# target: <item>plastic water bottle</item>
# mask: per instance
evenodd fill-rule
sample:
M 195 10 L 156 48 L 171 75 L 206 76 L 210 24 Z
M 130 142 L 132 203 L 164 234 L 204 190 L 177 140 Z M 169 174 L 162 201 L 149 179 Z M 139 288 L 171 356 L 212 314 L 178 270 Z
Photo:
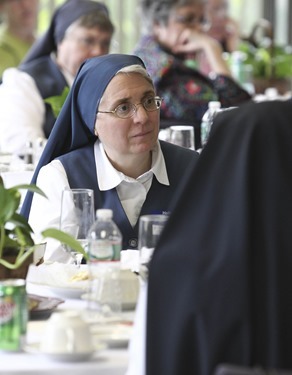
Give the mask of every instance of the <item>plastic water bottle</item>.
M 218 101 L 210 101 L 208 104 L 208 108 L 204 115 L 203 114 L 201 125 L 201 144 L 202 148 L 205 146 L 208 140 L 212 125 L 215 117 L 221 107 L 221 103 Z
M 105 261 L 116 260 L 120 260 L 120 253 L 122 245 L 122 235 L 118 227 L 114 222 L 112 218 L 113 216 L 113 211 L 110 209 L 98 209 L 96 212 L 96 220 L 90 229 L 88 233 L 88 244 L 89 258 L 90 262 Z
M 96 220 L 88 232 L 88 253 L 89 257 L 88 261 L 90 277 L 88 303 L 88 312 L 90 316 L 96 314 L 103 316 L 110 316 L 121 313 L 122 303 L 121 272 L 120 267 L 120 253 L 122 245 L 122 235 L 119 229 L 112 219 L 113 213 L 111 209 L 98 209 L 96 212 Z

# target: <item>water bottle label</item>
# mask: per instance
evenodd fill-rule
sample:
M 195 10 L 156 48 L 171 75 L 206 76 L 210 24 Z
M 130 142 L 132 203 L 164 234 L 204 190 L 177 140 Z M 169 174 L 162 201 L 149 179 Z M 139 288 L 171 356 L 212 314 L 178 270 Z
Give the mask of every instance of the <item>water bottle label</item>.
M 113 243 L 113 251 L 114 255 L 113 256 L 113 260 L 120 260 L 120 255 L 122 247 L 121 248 L 121 243 Z
M 104 260 L 102 261 L 109 260 L 113 260 L 114 256 L 114 248 L 111 241 L 107 241 L 101 240 L 102 241 L 97 240 L 91 242 L 89 247 L 90 255 L 91 260 Z
M 91 241 L 89 248 L 91 261 L 92 260 L 100 260 L 104 261 L 109 260 L 120 260 L 121 244 L 120 242 L 107 241 L 101 240 Z

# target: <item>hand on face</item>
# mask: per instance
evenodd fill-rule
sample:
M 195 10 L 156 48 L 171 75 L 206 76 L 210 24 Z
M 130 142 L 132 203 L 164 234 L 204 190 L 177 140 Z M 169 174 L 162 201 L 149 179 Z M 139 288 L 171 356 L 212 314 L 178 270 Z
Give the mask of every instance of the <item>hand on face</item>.
M 177 39 L 177 44 L 172 48 L 173 53 L 178 54 L 180 53 L 189 54 L 195 53 L 199 51 L 203 51 L 215 44 L 217 45 L 217 42 L 212 38 L 203 32 L 198 31 L 190 29 L 184 29 L 180 34 Z
M 206 43 L 210 42 L 209 38 L 205 32 L 206 22 L 205 18 L 204 7 L 202 3 L 196 3 L 176 8 L 170 12 L 169 18 L 167 24 L 159 23 L 154 25 L 154 33 L 159 43 L 170 50 L 173 54 L 194 54 L 198 51 L 204 49 Z

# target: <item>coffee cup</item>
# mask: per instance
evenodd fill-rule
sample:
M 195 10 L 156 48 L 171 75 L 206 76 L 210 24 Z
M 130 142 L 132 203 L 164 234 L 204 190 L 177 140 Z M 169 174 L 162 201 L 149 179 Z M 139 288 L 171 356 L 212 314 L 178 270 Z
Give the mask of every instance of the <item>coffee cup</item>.
M 66 311 L 62 312 L 57 312 L 53 313 L 47 322 L 44 331 L 40 345 L 40 350 L 45 353 L 50 353 L 54 354 L 63 353 L 69 354 L 76 353 L 85 353 L 92 352 L 94 349 L 93 341 L 89 325 L 80 315 L 77 311 Z

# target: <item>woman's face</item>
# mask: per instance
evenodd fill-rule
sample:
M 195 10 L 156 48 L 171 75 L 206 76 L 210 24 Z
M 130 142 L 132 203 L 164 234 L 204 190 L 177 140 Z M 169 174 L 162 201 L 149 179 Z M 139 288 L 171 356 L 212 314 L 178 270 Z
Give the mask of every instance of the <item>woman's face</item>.
M 88 28 L 76 25 L 71 26 L 62 41 L 58 44 L 57 51 L 57 62 L 59 66 L 69 72 L 72 76 L 76 75 L 80 66 L 86 59 L 97 56 L 108 54 L 110 46 L 112 34 L 110 32 L 101 30 L 99 27 Z
M 208 0 L 207 7 L 206 5 L 207 14 L 209 18 L 211 23 L 215 22 L 219 22 L 221 20 L 225 20 L 225 19 L 228 15 L 228 1 L 226 0 Z
M 201 2 L 192 4 L 176 8 L 171 11 L 169 17 L 167 25 L 161 24 L 154 24 L 154 33 L 159 43 L 165 47 L 171 50 L 176 46 L 178 38 L 182 32 L 186 29 L 190 29 L 198 31 L 203 31 L 204 24 L 205 20 L 205 7 Z
M 6 15 L 9 20 L 9 22 L 13 27 L 17 27 L 21 29 L 26 29 L 29 31 L 35 31 L 37 24 L 38 12 L 39 0 L 6 0 L 0 4 L 0 13 L 1 11 Z
M 147 99 L 155 96 L 155 92 L 153 86 L 141 74 L 135 73 L 119 74 L 114 77 L 109 84 L 106 89 L 99 105 L 99 111 L 114 111 L 119 104 L 130 103 L 137 105 L 137 110 L 133 116 L 125 119 L 117 117 L 115 113 L 98 113 L 96 118 L 95 129 L 96 134 L 102 143 L 107 154 L 111 161 L 119 164 L 122 159 L 144 154 L 148 157 L 150 152 L 154 147 L 158 139 L 159 125 L 159 118 L 160 114 L 159 110 L 148 113 L 140 103 Z

